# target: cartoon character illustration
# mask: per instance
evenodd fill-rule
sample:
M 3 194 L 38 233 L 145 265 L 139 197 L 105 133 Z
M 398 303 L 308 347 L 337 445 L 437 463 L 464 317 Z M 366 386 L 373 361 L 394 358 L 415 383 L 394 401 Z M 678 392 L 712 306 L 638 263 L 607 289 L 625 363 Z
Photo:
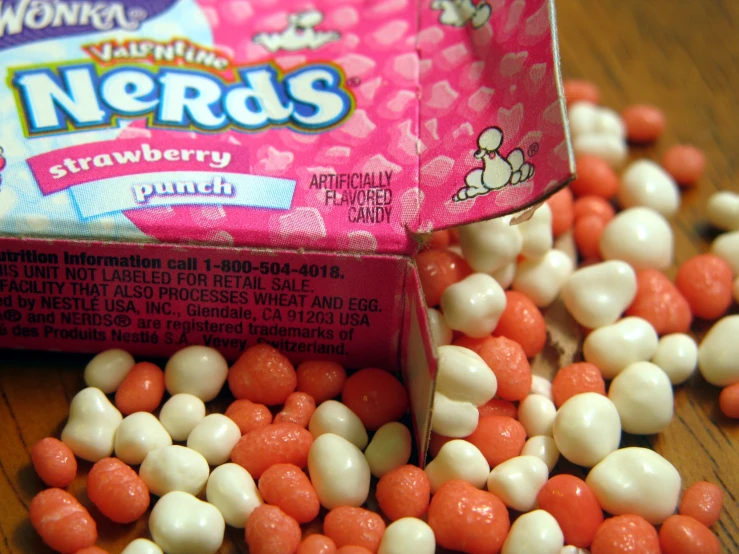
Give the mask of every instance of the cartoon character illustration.
M 483 195 L 502 188 L 508 185 L 517 185 L 528 181 L 534 174 L 534 166 L 525 161 L 523 151 L 519 148 L 513 149 L 505 158 L 499 151 L 503 141 L 503 131 L 497 127 L 488 127 L 477 138 L 478 149 L 474 154 L 474 158 L 482 160 L 483 167 L 471 170 L 465 177 L 466 186 L 460 189 L 453 197 L 453 201 L 457 202 Z
M 270 52 L 274 53 L 280 50 L 295 51 L 307 48 L 314 50 L 330 42 L 339 40 L 341 36 L 339 32 L 333 31 L 321 31 L 314 28 L 323 21 L 323 14 L 317 10 L 309 10 L 288 15 L 288 26 L 280 32 L 264 32 L 253 36 L 253 42 L 262 46 Z
M 431 6 L 432 10 L 441 10 L 442 12 L 439 17 L 440 24 L 456 27 L 463 27 L 471 21 L 473 28 L 478 28 L 484 25 L 490 18 L 492 11 L 491 6 L 484 0 L 480 0 L 477 4 L 473 4 L 474 0 L 433 0 Z

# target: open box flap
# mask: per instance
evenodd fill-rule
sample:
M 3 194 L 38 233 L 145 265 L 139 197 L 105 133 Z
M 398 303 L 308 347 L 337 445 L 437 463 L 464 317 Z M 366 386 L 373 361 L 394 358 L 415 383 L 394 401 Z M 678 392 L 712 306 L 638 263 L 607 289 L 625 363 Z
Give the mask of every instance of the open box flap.
M 423 232 L 465 224 L 520 211 L 541 201 L 566 184 L 574 175 L 574 161 L 566 116 L 566 108 L 560 75 L 554 4 L 553 0 L 468 0 L 464 2 L 432 0 L 431 10 L 420 10 L 420 26 L 418 38 L 420 102 L 419 113 L 419 164 L 420 210 L 414 231 Z

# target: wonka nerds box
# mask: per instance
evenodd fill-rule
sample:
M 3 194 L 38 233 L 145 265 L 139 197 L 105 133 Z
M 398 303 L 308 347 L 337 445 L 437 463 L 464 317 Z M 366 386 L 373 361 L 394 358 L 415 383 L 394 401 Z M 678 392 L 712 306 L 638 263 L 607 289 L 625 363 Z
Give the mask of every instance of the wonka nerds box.
M 559 75 L 553 2 L 545 0 L 95 0 L 0 0 L 0 347 L 92 352 L 118 346 L 138 355 L 165 356 L 192 343 L 213 346 L 232 359 L 253 343 L 269 342 L 295 361 L 312 358 L 332 359 L 350 367 L 377 366 L 402 371 L 411 394 L 419 446 L 427 436 L 435 366 L 419 280 L 412 259 L 424 233 L 523 210 L 555 192 L 572 177 L 573 165 Z

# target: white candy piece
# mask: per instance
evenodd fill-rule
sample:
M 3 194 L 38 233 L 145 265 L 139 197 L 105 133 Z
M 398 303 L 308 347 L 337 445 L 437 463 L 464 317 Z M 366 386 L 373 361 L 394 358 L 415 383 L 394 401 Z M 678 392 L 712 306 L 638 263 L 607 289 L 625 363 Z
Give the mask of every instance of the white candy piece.
M 734 231 L 720 234 L 713 242 L 711 248 L 711 252 L 721 258 L 729 264 L 735 277 L 739 275 L 739 231 Z
M 652 209 L 668 218 L 673 216 L 679 208 L 680 202 L 680 194 L 679 189 L 673 178 L 658 164 L 650 160 L 642 159 L 633 162 L 627 167 L 622 175 L 617 197 L 620 204 L 623 208 L 629 208 L 637 206 L 644 206 Z
M 624 140 L 626 136 L 626 128 L 619 114 L 614 110 L 602 106 L 598 106 L 595 121 L 594 131 L 600 133 L 614 136 Z
M 548 479 L 548 468 L 546 463 L 537 457 L 524 455 L 512 458 L 501 463 L 492 469 L 487 480 L 487 490 L 496 495 L 508 507 L 521 512 L 527 512 L 533 509 L 537 500 L 537 495 Z
M 515 261 L 513 261 L 494 271 L 489 273 L 498 283 L 503 289 L 508 289 L 512 284 L 516 274 L 517 269 L 517 265 Z
M 484 456 L 476 446 L 464 440 L 456 439 L 448 442 L 443 445 L 434 459 L 424 468 L 429 479 L 431 487 L 431 493 L 435 494 L 439 487 L 448 481 L 457 479 L 465 481 L 481 490 L 485 485 L 490 472 L 490 468 Z
M 734 231 L 739 230 L 739 194 L 732 191 L 724 190 L 713 193 L 707 202 L 706 213 L 708 220 L 713 226 L 726 231 Z
M 215 554 L 221 546 L 224 538 L 225 524 L 223 517 L 216 507 L 199 499 L 192 495 L 181 491 L 174 491 L 166 494 L 154 505 L 149 520 L 149 530 L 154 541 L 168 554 Z
M 605 396 L 591 392 L 576 395 L 567 400 L 559 409 L 553 425 L 553 437 L 557 448 L 564 457 L 573 463 L 585 467 L 594 466 L 619 447 L 621 436 L 621 426 L 619 414 L 613 402 Z
M 437 347 L 450 344 L 452 341 L 453 335 L 453 331 L 447 326 L 442 314 L 437 310 L 433 308 L 427 308 L 427 316 L 430 332 L 434 345 Z
M 679 385 L 683 383 L 692 376 L 697 368 L 698 354 L 698 347 L 695 341 L 691 336 L 681 333 L 674 333 L 662 337 L 659 341 L 657 349 L 651 360 L 653 364 L 659 366 L 667 375 L 672 385 Z
M 243 529 L 251 514 L 263 501 L 256 484 L 253 478 L 246 469 L 236 463 L 226 463 L 214 469 L 207 480 L 206 493 L 207 501 L 219 510 L 227 524 L 233 527 Z
M 369 441 L 368 435 L 360 418 L 343 403 L 333 400 L 327 400 L 320 404 L 316 409 L 310 419 L 308 429 L 315 439 L 328 432 L 342 437 L 361 450 L 367 446 Z
M 325 433 L 316 438 L 310 447 L 308 459 L 308 468 L 311 480 L 322 506 L 330 510 L 339 506 L 350 506 L 359 507 L 367 500 L 370 484 L 370 469 L 367 461 L 362 452 L 352 443 L 340 436 L 332 433 Z
M 87 386 L 97 388 L 106 394 L 112 393 L 116 391 L 131 369 L 135 365 L 135 361 L 132 355 L 124 350 L 120 349 L 109 349 L 98 354 L 88 363 L 84 371 L 84 380 Z
M 187 447 L 176 445 L 172 445 L 150 452 L 143 461 L 139 470 L 139 475 L 143 480 L 151 493 L 157 496 L 162 496 L 173 491 L 182 491 L 194 495 L 199 494 L 208 480 L 209 468 L 207 460 L 199 453 Z
M 605 260 L 621 260 L 627 262 L 636 270 L 653 268 L 662 270 L 670 266 L 673 260 L 674 246 L 673 233 L 666 219 L 656 211 L 646 207 L 633 207 L 625 210 L 617 214 L 606 226 L 601 236 L 599 244 L 600 251 Z
M 100 389 L 89 387 L 82 390 L 75 395 L 70 405 L 69 418 L 61 434 L 61 439 L 72 451 L 76 456 L 88 461 L 95 462 L 112 454 L 114 450 L 114 441 L 116 432 L 123 418 L 121 414 Z
M 553 399 L 552 390 L 552 383 L 547 379 L 539 375 L 532 375 L 532 383 L 531 387 L 530 394 L 536 394 L 541 395 L 551 400 Z
M 577 264 L 578 256 L 576 244 L 574 238 L 574 232 L 570 229 L 558 237 L 557 238 L 554 243 L 553 248 L 566 254 L 575 265 Z
M 568 108 L 568 115 L 570 130 L 573 136 L 581 135 L 590 133 L 597 132 L 598 116 L 599 107 L 592 103 L 585 101 L 579 101 L 571 104 Z
M 228 372 L 228 364 L 221 354 L 213 348 L 197 345 L 193 345 L 184 348 L 173 355 L 169 360 L 165 368 L 165 382 L 167 391 L 172 395 L 187 393 L 196 396 L 205 402 L 212 400 L 217 396 L 226 381 Z
M 437 354 L 438 359 L 436 389 L 450 399 L 469 402 L 477 406 L 483 405 L 493 398 L 497 391 L 497 381 L 496 376 L 484 360 L 475 352 L 467 348 L 453 345 L 438 347 Z
M 364 452 L 372 475 L 379 478 L 394 469 L 408 463 L 412 449 L 412 439 L 410 431 L 406 426 L 398 422 L 389 422 L 378 429 Z
M 613 260 L 588 266 L 574 272 L 567 280 L 561 290 L 562 299 L 567 309 L 576 321 L 587 328 L 594 329 L 614 323 L 632 302 L 637 292 L 636 273 L 626 262 Z
M 163 554 L 163 552 L 159 546 L 155 543 L 146 539 L 138 538 L 127 545 L 121 553 L 122 554 Z
M 518 419 L 525 429 L 527 436 L 546 435 L 552 436 L 552 427 L 556 414 L 556 408 L 552 400 L 544 396 L 536 394 L 530 394 L 520 402 L 518 409 Z
M 462 280 L 447 287 L 441 297 L 441 306 L 445 322 L 451 329 L 459 331 L 472 338 L 481 338 L 490 334 L 496 327 L 499 319 L 506 306 L 506 299 L 505 292 L 494 278 L 484 273 L 473 273 Z
M 585 360 L 597 366 L 606 380 L 612 379 L 626 367 L 634 362 L 650 360 L 657 350 L 659 339 L 654 327 L 647 321 L 638 317 L 626 317 L 611 325 L 604 326 L 593 331 L 587 336 L 583 344 L 583 353 Z
M 534 456 L 542 460 L 547 466 L 549 473 L 553 470 L 560 457 L 560 453 L 553 438 L 550 436 L 539 435 L 530 437 L 525 443 L 520 456 Z
M 573 150 L 577 156 L 586 155 L 595 156 L 604 160 L 610 166 L 615 169 L 622 167 L 627 158 L 628 152 L 627 145 L 623 138 L 617 136 L 612 134 L 595 132 L 581 135 L 574 138 L 573 143 Z
M 153 414 L 146 412 L 136 412 L 124 418 L 118 428 L 115 438 L 115 455 L 122 461 L 129 465 L 140 465 L 150 451 L 172 445 L 172 439 L 160 422 Z
M 550 206 L 545 202 L 537 209 L 529 220 L 523 222 L 518 225 L 523 238 L 521 254 L 529 259 L 539 259 L 545 255 L 553 246 L 552 224 L 552 214 Z
M 581 548 L 571 545 L 565 545 L 560 552 L 560 554 L 590 554 L 589 550 Z
M 544 510 L 538 509 L 519 516 L 513 524 L 505 541 L 502 548 L 502 554 L 560 554 L 564 544 L 564 535 L 556 519 Z
M 518 226 L 510 226 L 511 216 L 506 216 L 459 227 L 459 241 L 464 257 L 474 271 L 486 273 L 491 273 L 515 261 L 520 252 L 523 245 L 523 238 Z
M 558 250 L 552 249 L 539 260 L 524 260 L 518 264 L 516 275 L 512 284 L 512 288 L 526 295 L 534 302 L 537 307 L 543 308 L 549 306 L 558 296 L 562 287 L 575 268 L 573 262 L 567 254 Z
M 700 344 L 698 352 L 698 360 L 699 370 L 707 382 L 715 386 L 724 387 L 739 382 L 739 314 L 724 317 L 714 324 L 705 336 Z
M 468 436 L 476 429 L 479 421 L 479 412 L 476 406 L 470 402 L 453 400 L 437 390 L 434 394 L 434 401 L 432 414 L 431 427 L 434 432 L 448 437 L 461 438 Z
M 173 396 L 165 402 L 160 411 L 159 419 L 164 427 L 170 434 L 173 440 L 178 441 L 186 441 L 190 433 L 195 426 L 203 420 L 206 414 L 206 408 L 204 402 L 196 396 L 185 393 L 180 393 Z
M 608 396 L 617 408 L 621 421 L 622 430 L 628 433 L 640 435 L 647 435 L 659 433 L 666 429 L 672 420 L 674 403 L 672 386 L 666 373 L 655 364 L 648 362 L 637 362 L 628 366 L 614 378 L 609 388 Z
M 232 450 L 241 437 L 241 433 L 237 424 L 230 418 L 222 414 L 214 413 L 207 416 L 197 424 L 188 437 L 187 446 L 203 455 L 209 465 L 220 465 L 224 463 L 230 458 Z
M 628 447 L 612 452 L 589 472 L 586 482 L 593 490 L 599 503 L 605 511 L 613 515 L 633 514 L 640 515 L 653 524 L 659 524 L 676 511 L 681 487 L 681 479 L 679 473 L 669 461 L 650 449 L 635 447 Z
M 436 545 L 434 532 L 427 523 L 422 520 L 410 517 L 406 517 L 397 520 L 388 525 L 383 536 L 378 550 L 378 554 L 434 554 L 436 551 Z

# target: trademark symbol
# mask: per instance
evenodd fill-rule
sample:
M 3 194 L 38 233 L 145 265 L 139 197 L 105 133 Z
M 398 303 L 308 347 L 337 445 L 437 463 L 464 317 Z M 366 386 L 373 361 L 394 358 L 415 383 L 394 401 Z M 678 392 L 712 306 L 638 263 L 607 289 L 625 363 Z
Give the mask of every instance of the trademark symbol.
M 352 87 L 355 87 L 361 84 L 361 78 L 357 77 L 352 77 L 347 80 L 347 84 Z
M 535 142 L 528 147 L 527 152 L 528 157 L 533 157 L 538 153 L 539 149 L 539 143 Z

